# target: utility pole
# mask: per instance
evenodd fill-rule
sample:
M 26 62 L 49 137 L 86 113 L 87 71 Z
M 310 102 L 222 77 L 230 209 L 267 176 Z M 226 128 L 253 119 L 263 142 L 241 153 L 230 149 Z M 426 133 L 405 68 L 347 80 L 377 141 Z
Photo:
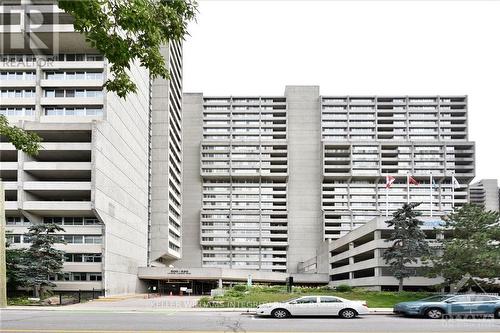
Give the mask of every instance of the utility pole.
M 4 190 L 3 183 L 0 178 L 0 308 L 7 308 L 6 279 L 7 279 L 6 274 L 6 242 L 5 227 L 6 223 L 5 218 L 5 194 Z

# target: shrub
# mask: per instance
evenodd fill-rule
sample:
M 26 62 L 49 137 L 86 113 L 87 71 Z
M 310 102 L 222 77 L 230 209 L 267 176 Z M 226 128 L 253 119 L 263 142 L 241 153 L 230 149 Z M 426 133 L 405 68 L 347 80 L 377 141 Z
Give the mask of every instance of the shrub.
M 242 284 L 238 284 L 233 287 L 234 291 L 243 292 L 247 290 L 247 286 Z
M 342 292 L 349 292 L 353 290 L 353 287 L 350 286 L 346 284 L 341 284 L 335 288 L 337 290 L 335 291 Z

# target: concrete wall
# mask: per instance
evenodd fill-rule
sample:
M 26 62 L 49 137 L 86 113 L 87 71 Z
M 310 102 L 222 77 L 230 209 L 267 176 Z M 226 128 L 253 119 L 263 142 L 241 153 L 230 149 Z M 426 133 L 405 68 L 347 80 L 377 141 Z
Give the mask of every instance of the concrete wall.
M 498 184 L 496 179 L 486 179 L 482 181 L 485 191 L 485 209 L 488 210 L 499 211 L 499 191 Z
M 203 122 L 202 118 L 203 112 L 203 94 L 191 93 L 189 94 L 184 94 L 183 101 L 183 139 L 183 182 L 182 186 L 183 192 L 183 203 L 182 212 L 183 217 L 182 226 L 183 230 L 182 237 L 182 259 L 173 264 L 177 267 L 201 267 L 200 224 L 200 214 L 202 202 L 202 181 L 200 173 L 200 145 L 202 138 L 202 134 Z
M 93 131 L 92 182 L 93 186 L 92 201 L 96 212 L 105 225 L 104 244 L 105 248 L 104 261 L 104 286 L 107 295 L 127 294 L 141 291 L 142 282 L 137 278 L 138 267 L 147 265 L 148 209 L 148 151 L 149 129 L 149 76 L 146 70 L 135 66 L 130 69 L 138 88 L 138 93 L 129 95 L 126 100 L 108 93 L 105 114 L 106 121 L 96 123 Z
M 168 253 L 169 223 L 168 219 L 169 191 L 169 158 L 168 154 L 169 144 L 169 124 L 170 118 L 168 110 L 169 104 L 169 81 L 161 78 L 156 78 L 152 84 L 152 97 L 151 104 L 152 108 L 151 113 L 152 125 L 151 150 L 151 213 L 150 244 L 150 262 L 155 260 Z M 168 47 L 162 47 L 161 51 L 164 58 L 168 60 Z
M 297 272 L 297 264 L 316 255 L 316 251 L 322 240 L 321 185 L 321 164 L 320 125 L 320 110 L 319 87 L 315 86 L 287 86 L 285 92 L 288 108 L 288 160 L 289 166 L 288 189 L 288 239 L 287 272 Z
M 483 206 L 488 210 L 499 211 L 499 207 L 500 203 L 499 194 L 498 181 L 495 179 L 483 179 L 478 182 L 470 185 L 469 192 L 470 190 L 470 202 L 476 204 Z
M 290 275 L 294 277 L 294 283 L 309 283 L 328 284 L 328 274 L 292 274 L 277 272 L 270 272 L 257 270 L 239 269 L 211 268 L 189 268 L 183 269 L 159 267 L 143 267 L 139 269 L 139 277 L 143 279 L 158 279 L 162 280 L 169 279 L 183 279 L 192 280 L 196 279 L 203 280 L 216 280 L 220 279 L 228 281 L 246 281 L 250 275 L 253 282 L 269 282 L 286 283 L 286 278 Z

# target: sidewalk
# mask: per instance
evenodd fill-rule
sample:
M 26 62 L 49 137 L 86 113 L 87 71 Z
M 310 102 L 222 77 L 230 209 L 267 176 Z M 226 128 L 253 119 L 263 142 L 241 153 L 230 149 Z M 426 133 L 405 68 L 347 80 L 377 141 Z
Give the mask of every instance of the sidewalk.
M 196 306 L 200 298 L 199 296 L 167 296 L 151 298 L 147 298 L 146 295 L 124 295 L 97 299 L 87 302 L 61 306 L 9 306 L 6 310 L 42 311 L 87 312 L 128 312 L 151 313 L 200 312 L 230 312 L 251 313 L 255 313 L 255 308 L 220 308 L 216 307 L 206 308 L 200 308 Z M 392 308 L 370 308 L 370 314 L 392 314 Z
M 157 313 L 194 312 L 237 312 L 250 314 L 255 313 L 255 308 L 207 308 L 185 307 L 124 307 L 126 306 L 116 307 L 108 303 L 108 306 L 76 306 L 81 304 L 62 306 L 11 306 L 1 311 L 14 311 L 18 310 L 27 311 L 51 311 L 74 312 L 129 312 L 148 313 L 152 312 Z M 392 308 L 370 308 L 370 315 L 383 315 L 392 314 Z

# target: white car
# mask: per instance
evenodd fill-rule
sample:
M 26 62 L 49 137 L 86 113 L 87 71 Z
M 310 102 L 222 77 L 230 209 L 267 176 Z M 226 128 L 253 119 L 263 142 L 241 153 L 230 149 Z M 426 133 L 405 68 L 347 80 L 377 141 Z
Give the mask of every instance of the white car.
M 257 307 L 256 314 L 260 316 L 271 316 L 275 318 L 284 318 L 292 316 L 339 316 L 348 319 L 355 318 L 357 315 L 368 314 L 369 311 L 365 301 L 353 301 L 334 296 L 305 296 L 282 302 L 270 303 L 263 304 Z

